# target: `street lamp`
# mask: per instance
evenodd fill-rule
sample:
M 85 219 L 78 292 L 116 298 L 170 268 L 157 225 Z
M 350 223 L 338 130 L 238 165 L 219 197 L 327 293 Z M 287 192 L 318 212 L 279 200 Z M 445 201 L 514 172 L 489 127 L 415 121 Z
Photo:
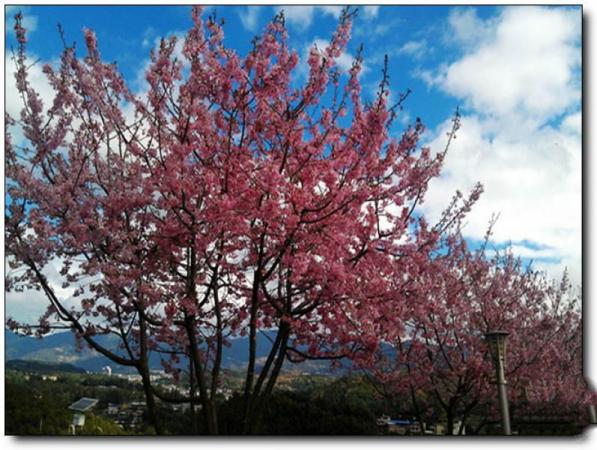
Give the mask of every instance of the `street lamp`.
M 73 415 L 73 419 L 72 423 L 69 428 L 71 429 L 74 436 L 76 433 L 76 427 L 78 426 L 82 428 L 85 423 L 85 412 L 89 411 L 92 408 L 98 403 L 98 399 L 83 397 L 68 407 L 68 409 L 74 411 Z
M 506 435 L 511 435 L 511 430 L 507 395 L 506 382 L 504 371 L 506 350 L 506 340 L 509 332 L 501 330 L 495 330 L 485 333 L 485 339 L 488 344 L 496 371 L 496 376 L 503 434 Z

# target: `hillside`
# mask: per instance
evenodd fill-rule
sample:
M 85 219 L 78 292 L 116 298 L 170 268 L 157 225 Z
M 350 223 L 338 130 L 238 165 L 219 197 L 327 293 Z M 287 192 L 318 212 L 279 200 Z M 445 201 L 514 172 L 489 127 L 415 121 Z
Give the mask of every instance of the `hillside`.
M 36 361 L 40 363 L 67 364 L 86 371 L 99 372 L 108 364 L 116 372 L 126 373 L 132 371 L 132 369 L 116 365 L 105 357 L 91 349 L 85 344 L 78 348 L 74 334 L 70 332 L 62 332 L 49 335 L 41 339 L 17 334 L 9 330 L 5 330 L 6 360 Z M 227 369 L 241 370 L 247 365 L 247 360 L 249 341 L 247 337 L 241 337 L 228 340 L 230 345 L 224 348 L 223 357 L 223 367 Z M 326 361 L 308 361 L 298 364 L 285 364 L 285 371 L 301 372 L 317 374 L 330 374 L 330 364 Z M 270 337 L 266 336 L 266 332 L 257 335 L 257 366 L 264 362 L 271 347 Z M 99 342 L 115 352 L 122 354 L 122 350 L 118 348 L 118 342 L 116 337 L 108 336 L 98 336 Z M 153 370 L 163 369 L 158 354 L 152 354 L 150 358 L 150 365 Z M 179 364 L 186 367 L 188 363 L 183 359 Z
M 85 370 L 68 363 L 51 363 L 39 361 L 30 361 L 17 359 L 15 360 L 8 360 L 5 365 L 6 369 L 23 371 L 24 372 L 36 372 L 45 374 L 62 372 L 73 373 L 85 373 Z

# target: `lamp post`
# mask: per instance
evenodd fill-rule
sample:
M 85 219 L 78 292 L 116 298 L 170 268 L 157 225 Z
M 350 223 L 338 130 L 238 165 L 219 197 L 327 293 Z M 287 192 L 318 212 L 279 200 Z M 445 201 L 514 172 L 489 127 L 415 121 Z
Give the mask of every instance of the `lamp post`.
M 79 400 L 68 407 L 68 409 L 74 411 L 73 416 L 73 420 L 69 428 L 74 436 L 76 433 L 76 427 L 78 426 L 82 428 L 85 423 L 85 412 L 89 411 L 92 408 L 98 403 L 98 399 L 84 397 Z
M 502 428 L 504 435 L 511 435 L 511 431 L 509 411 L 505 377 L 504 370 L 506 350 L 506 339 L 509 333 L 502 330 L 494 330 L 486 333 L 485 338 L 490 350 L 496 371 L 496 378 L 497 384 L 501 418 Z

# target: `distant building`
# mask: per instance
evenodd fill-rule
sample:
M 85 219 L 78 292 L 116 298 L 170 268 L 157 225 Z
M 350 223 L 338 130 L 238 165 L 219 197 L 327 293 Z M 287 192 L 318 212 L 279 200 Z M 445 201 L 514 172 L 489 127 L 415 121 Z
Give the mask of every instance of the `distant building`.
M 462 424 L 461 421 L 456 421 L 454 422 L 453 433 L 451 434 L 455 435 L 458 435 L 460 428 Z M 466 433 L 466 427 L 464 427 L 463 430 L 462 435 L 465 435 Z
M 106 366 L 104 366 L 102 370 L 109 376 L 113 375 L 112 374 L 112 368 L 108 365 Z
M 382 415 L 381 417 L 377 418 L 377 426 L 382 427 L 386 427 L 391 419 L 390 416 L 386 415 Z
M 393 419 L 386 415 L 383 415 L 376 420 L 377 425 L 384 433 L 396 435 L 417 435 L 423 433 L 419 422 L 415 419 Z
M 146 402 L 132 402 L 130 403 L 121 405 L 109 404 L 107 412 L 121 428 L 133 430 L 137 429 L 143 424 L 143 417 L 146 407 Z
M 216 391 L 216 393 L 223 396 L 225 400 L 229 400 L 231 398 L 232 394 L 232 390 L 227 388 L 218 388 Z
M 140 374 L 127 374 L 129 375 L 125 375 L 125 377 L 128 381 L 133 382 L 141 382 L 142 380 L 142 378 Z

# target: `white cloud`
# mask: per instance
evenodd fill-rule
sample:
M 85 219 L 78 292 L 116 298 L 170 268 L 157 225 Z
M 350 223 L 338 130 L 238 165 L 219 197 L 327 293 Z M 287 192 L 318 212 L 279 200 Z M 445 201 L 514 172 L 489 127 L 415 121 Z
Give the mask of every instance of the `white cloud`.
M 143 32 L 142 47 L 146 48 L 150 46 L 152 43 L 152 37 L 154 37 L 156 33 L 156 30 L 152 27 L 150 26 Z
M 376 5 L 366 5 L 368 6 L 363 6 L 361 7 L 363 14 L 364 18 L 368 20 L 376 18 L 378 15 L 380 6 Z
M 412 117 L 409 111 L 405 109 L 398 111 L 398 119 L 401 125 L 402 124 L 405 128 L 413 122 Z M 388 102 L 389 104 L 393 104 L 392 102 Z
M 40 291 L 32 290 L 28 290 L 21 292 L 8 292 L 5 294 L 6 304 L 6 318 L 11 318 L 21 323 L 28 324 L 35 324 L 47 309 L 48 301 L 44 293 Z
M 488 39 L 495 28 L 489 25 L 478 17 L 474 8 L 466 8 L 458 7 L 451 10 L 448 19 L 448 29 L 445 37 L 448 42 L 453 42 L 459 45 L 467 46 L 474 45 L 478 45 L 480 41 Z
M 528 116 L 542 119 L 562 111 L 580 97 L 580 80 L 575 71 L 579 67 L 581 55 L 578 46 L 580 39 L 580 11 L 532 7 L 513 7 L 504 9 L 498 21 L 485 23 L 485 27 L 495 27 L 485 32 L 493 39 L 487 40 L 481 39 L 480 45 L 457 61 L 447 66 L 437 81 L 445 91 L 464 99 L 475 110 L 486 113 L 504 115 L 515 109 Z M 459 28 L 455 24 L 454 33 L 468 36 L 470 32 L 467 27 Z M 470 28 L 477 29 L 479 19 L 468 19 L 476 24 Z
M 14 34 L 14 16 L 19 12 L 21 12 L 23 17 L 22 21 L 22 25 L 25 29 L 27 34 L 29 35 L 37 29 L 38 17 L 28 14 L 29 7 L 25 6 L 17 5 L 10 5 L 5 7 L 5 28 L 6 32 L 10 34 Z
M 20 112 L 23 106 L 22 99 L 16 87 L 16 81 L 14 75 L 17 69 L 11 54 L 8 51 L 5 58 L 5 73 L 6 91 L 5 106 L 6 110 L 13 118 L 20 119 Z M 30 68 L 28 72 L 29 80 L 32 87 L 39 93 L 44 104 L 44 109 L 47 109 L 53 98 L 53 90 L 48 82 L 46 77 L 42 70 L 44 62 L 38 61 L 34 54 L 27 58 L 26 63 Z
M 324 15 L 329 15 L 339 19 L 342 7 L 338 6 L 309 6 L 305 5 L 299 6 L 298 5 L 278 7 L 276 11 L 283 10 L 286 21 L 291 25 L 303 31 L 305 31 L 312 23 L 315 12 L 317 11 Z
M 242 24 L 245 29 L 251 32 L 256 32 L 259 22 L 259 16 L 261 11 L 261 7 L 253 5 L 251 5 L 238 11 L 238 14 Z
M 559 255 L 556 249 L 550 248 L 534 248 L 520 244 L 516 244 L 511 246 L 512 252 L 523 258 L 527 258 L 535 260 L 538 259 L 550 259 L 559 258 Z
M 410 72 L 410 73 L 413 78 L 417 78 L 422 80 L 427 84 L 428 88 L 434 87 L 438 85 L 441 78 L 431 70 L 424 69 L 417 67 Z
M 354 36 L 361 39 L 364 38 L 370 41 L 376 41 L 396 30 L 403 21 L 398 17 L 386 17 L 373 23 L 373 18 L 367 16 L 361 21 L 359 16 L 354 23 Z
M 26 58 L 26 63 L 29 68 L 28 73 L 28 80 L 30 84 L 38 93 L 43 104 L 43 109 L 44 115 L 52 104 L 54 97 L 54 91 L 42 70 L 46 62 L 40 61 L 35 55 L 31 54 Z M 5 61 L 5 112 L 9 114 L 13 119 L 20 120 L 20 113 L 23 107 L 23 101 L 17 89 L 15 80 L 16 64 L 10 52 L 6 52 Z M 9 129 L 11 136 L 13 145 L 21 146 L 25 144 L 25 139 L 21 127 L 16 125 Z
M 6 293 L 6 308 L 7 316 L 20 322 L 26 324 L 36 324 L 41 315 L 45 313 L 50 303 L 45 293 L 40 290 L 28 289 L 21 292 L 12 291 Z M 62 261 L 58 258 L 53 258 L 42 270 L 49 285 L 65 307 L 69 308 L 78 306 L 79 301 L 71 296 L 77 287 L 62 288 L 62 284 L 64 277 L 59 273 L 62 266 Z M 12 273 L 7 267 L 8 276 Z M 6 259 L 12 259 L 11 256 Z
M 466 235 L 475 239 L 482 238 L 492 213 L 501 213 L 492 238 L 496 244 L 515 242 L 514 252 L 522 257 L 538 259 L 536 266 L 558 276 L 566 265 L 574 282 L 581 283 L 581 231 L 582 227 L 581 144 L 580 80 L 579 69 L 581 51 L 579 45 L 580 13 L 560 8 L 513 7 L 504 9 L 497 18 L 481 22 L 469 9 L 456 20 L 451 16 L 451 25 L 467 23 L 458 39 L 465 43 L 469 30 L 476 29 L 480 22 L 486 27 L 485 36 L 476 47 L 465 47 L 465 52 L 461 58 L 432 72 L 419 74 L 433 86 L 438 87 L 448 94 L 464 100 L 469 109 L 462 119 L 462 126 L 447 155 L 441 177 L 432 181 L 424 210 L 436 219 L 454 191 L 470 189 L 477 180 L 485 186 L 485 192 L 467 217 Z M 436 151 L 443 149 L 451 122 L 446 121 L 434 133 L 429 145 Z
M 576 134 L 580 136 L 582 128 L 582 115 L 580 110 L 576 112 L 571 114 L 565 117 L 562 123 L 562 128 L 567 131 Z
M 428 50 L 427 44 L 425 40 L 413 40 L 405 43 L 397 50 L 396 54 L 402 54 L 411 56 L 416 59 L 421 59 L 425 55 Z
M 317 6 L 318 10 L 322 12 L 324 15 L 328 15 L 332 16 L 337 19 L 340 17 L 342 11 L 342 7 L 340 6 L 329 5 L 325 5 L 323 6 Z
M 492 213 L 500 213 L 500 218 L 494 230 L 493 240 L 499 243 L 528 241 L 554 249 L 552 257 L 561 259 L 558 270 L 567 265 L 576 282 L 580 281 L 582 208 L 581 201 L 581 136 L 565 126 L 571 115 L 557 128 L 545 127 L 537 129 L 528 129 L 525 137 L 504 129 L 497 135 L 488 130 L 488 124 L 473 115 L 463 117 L 462 126 L 446 157 L 442 176 L 432 181 L 424 210 L 435 220 L 457 189 L 464 190 L 469 189 L 480 180 L 486 190 L 467 218 L 466 235 L 475 239 L 482 239 Z M 445 133 L 449 128 L 449 122 L 445 122 L 430 145 L 433 150 L 441 150 L 445 144 Z M 528 247 L 526 253 L 517 248 L 517 254 L 524 257 L 531 257 Z
M 385 23 L 381 23 L 376 25 L 373 31 L 373 35 L 376 36 L 382 36 L 386 34 L 392 30 L 394 28 L 392 24 Z M 363 35 L 364 35 L 368 34 L 366 30 L 364 30 Z
M 308 72 L 308 66 L 306 63 L 310 49 L 314 46 L 322 53 L 329 44 L 329 41 L 321 38 L 315 38 L 305 49 L 303 57 L 301 59 L 298 70 L 302 75 L 306 75 Z M 348 52 L 344 51 L 335 59 L 336 64 L 340 71 L 346 73 L 350 70 L 354 61 L 354 57 Z M 363 61 L 359 77 L 369 71 L 369 68 Z
M 155 32 L 146 30 L 144 39 L 142 43 L 143 47 L 150 47 L 154 49 L 159 49 L 161 39 L 163 38 L 167 40 L 171 37 L 175 37 L 176 41 L 172 55 L 176 59 L 182 63 L 183 72 L 189 69 L 190 65 L 183 53 L 184 43 L 186 36 L 186 32 L 182 31 L 173 31 L 161 36 L 156 36 L 151 41 L 150 36 Z M 149 57 L 141 64 L 140 64 L 135 77 L 129 85 L 129 88 L 138 95 L 145 96 L 149 87 L 149 86 L 146 80 L 146 73 L 152 63 Z

